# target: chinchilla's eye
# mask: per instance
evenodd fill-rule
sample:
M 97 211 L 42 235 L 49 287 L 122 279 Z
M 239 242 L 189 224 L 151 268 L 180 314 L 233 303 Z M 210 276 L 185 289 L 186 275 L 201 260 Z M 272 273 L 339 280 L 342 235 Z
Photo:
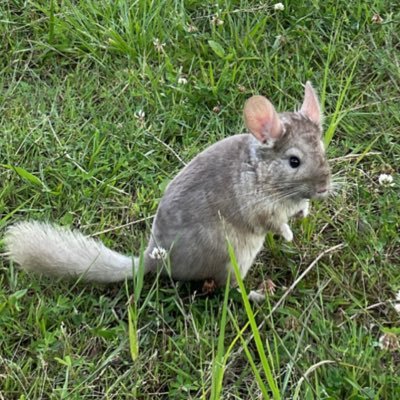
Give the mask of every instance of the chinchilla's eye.
M 299 158 L 295 156 L 291 156 L 289 159 L 289 163 L 292 168 L 298 168 L 300 165 L 300 160 Z

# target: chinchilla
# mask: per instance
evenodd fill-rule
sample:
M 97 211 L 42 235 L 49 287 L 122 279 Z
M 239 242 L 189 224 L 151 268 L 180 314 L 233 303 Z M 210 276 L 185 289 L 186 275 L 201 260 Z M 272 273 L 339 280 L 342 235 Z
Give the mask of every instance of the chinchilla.
M 243 278 L 245 277 L 262 246 L 267 232 L 272 231 L 281 235 L 288 241 L 292 240 L 293 234 L 288 224 L 289 218 L 298 214 L 307 215 L 310 199 L 326 198 L 331 188 L 330 172 L 322 140 L 321 113 L 319 102 L 311 84 L 307 81 L 303 103 L 299 111 L 278 113 L 270 102 L 263 96 L 252 96 L 244 105 L 244 121 L 249 133 L 235 135 L 215 143 L 199 154 L 171 181 L 160 202 L 153 224 L 148 245 L 144 254 L 144 272 L 169 273 L 173 279 L 201 281 L 211 279 L 218 285 L 225 285 L 231 267 L 227 241 L 231 243 Z M 107 248 L 100 242 L 76 232 L 46 223 L 32 221 L 16 223 L 8 228 L 5 237 L 6 251 L 12 261 L 18 264 L 25 270 L 52 276 L 80 276 L 86 281 L 107 282 L 121 281 L 132 276 L 139 264 L 138 257 L 125 256 Z M 169 267 L 165 268 L 167 258 Z

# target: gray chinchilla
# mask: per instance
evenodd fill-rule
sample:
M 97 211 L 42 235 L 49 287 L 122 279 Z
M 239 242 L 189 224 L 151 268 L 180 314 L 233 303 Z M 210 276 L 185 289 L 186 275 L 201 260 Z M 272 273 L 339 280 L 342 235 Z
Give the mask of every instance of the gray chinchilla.
M 321 114 L 319 102 L 311 84 L 307 81 L 303 103 L 299 112 L 284 112 L 278 114 L 273 106 L 264 96 L 253 96 L 246 103 L 244 109 L 244 121 L 249 133 L 236 135 L 217 142 L 196 156 L 169 184 L 160 203 L 153 224 L 149 242 L 144 255 L 145 272 L 155 272 L 162 267 L 164 258 L 168 256 L 172 278 L 179 280 L 214 280 L 217 285 L 224 285 L 231 267 L 227 247 L 227 238 L 233 246 L 242 277 L 246 275 L 263 244 L 267 230 L 279 233 L 288 241 L 292 240 L 293 234 L 288 224 L 288 219 L 296 214 L 308 215 L 309 199 L 326 197 L 331 189 L 330 173 L 321 136 Z M 18 222 L 7 229 L 5 237 L 6 248 L 10 258 L 26 270 L 53 276 L 82 276 L 86 281 L 109 282 L 119 281 L 132 276 L 133 270 L 138 264 L 138 258 L 122 255 L 107 248 L 100 242 L 73 231 L 45 223 L 33 222 Z

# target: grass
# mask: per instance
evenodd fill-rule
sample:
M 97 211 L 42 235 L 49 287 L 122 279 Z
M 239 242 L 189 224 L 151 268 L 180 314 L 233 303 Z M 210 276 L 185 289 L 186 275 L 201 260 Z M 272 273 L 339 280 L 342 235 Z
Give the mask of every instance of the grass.
M 186 161 L 213 142 L 243 130 L 241 111 L 245 100 L 253 93 L 263 93 L 282 111 L 300 106 L 303 82 L 310 79 L 319 92 L 325 113 L 326 141 L 334 172 L 344 181 L 343 191 L 327 202 L 314 204 L 310 218 L 293 226 L 295 241 L 289 244 L 267 234 L 266 246 L 245 282 L 248 291 L 268 276 L 278 285 L 277 293 L 264 303 L 246 310 L 241 295 L 232 289 L 226 298 L 223 289 L 211 298 L 197 295 L 194 287 L 148 277 L 124 285 L 98 286 L 45 279 L 20 272 L 3 257 L 0 261 L 0 398 L 8 399 L 168 399 L 255 399 L 259 398 L 304 399 L 398 399 L 400 395 L 400 350 L 378 348 L 380 336 L 398 338 L 400 317 L 392 305 L 400 286 L 399 167 L 400 86 L 399 51 L 400 5 L 386 0 L 285 2 L 285 11 L 273 11 L 273 2 L 229 1 L 220 2 L 194 1 L 32 1 L 16 0 L 0 3 L 0 125 L 0 232 L 15 221 L 29 219 L 50 220 L 95 235 L 117 251 L 138 254 L 145 240 L 162 191 Z M 277 307 L 273 308 L 291 285 L 320 254 L 339 244 L 338 250 L 324 254 Z M 378 185 L 378 176 L 383 173 L 393 174 L 395 187 Z M 382 23 L 373 23 L 375 13 L 382 17 Z M 255 326 L 260 334 L 252 340 Z

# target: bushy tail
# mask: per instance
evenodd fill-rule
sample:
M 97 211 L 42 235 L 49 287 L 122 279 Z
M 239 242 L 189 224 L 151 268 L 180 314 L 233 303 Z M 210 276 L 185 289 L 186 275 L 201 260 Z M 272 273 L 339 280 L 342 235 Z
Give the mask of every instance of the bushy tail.
M 65 229 L 60 227 L 38 222 L 21 222 L 10 227 L 7 231 L 5 237 L 6 250 L 10 259 L 17 263 L 25 270 L 34 272 L 49 276 L 65 277 L 69 276 L 76 277 L 81 276 L 84 281 L 105 282 L 116 282 L 132 276 L 132 268 L 138 263 L 137 259 L 125 256 L 107 248 L 101 242 L 85 236 L 78 232 Z

